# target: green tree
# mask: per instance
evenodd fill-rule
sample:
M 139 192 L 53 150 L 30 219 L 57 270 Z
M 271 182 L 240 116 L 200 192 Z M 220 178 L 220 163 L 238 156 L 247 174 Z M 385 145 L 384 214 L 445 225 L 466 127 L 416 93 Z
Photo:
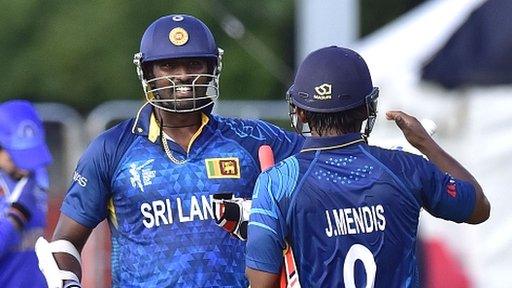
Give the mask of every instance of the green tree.
M 127 1 L 116 0 L 100 1 L 24 0 L 20 1 L 2 1 L 0 35 L 0 59 L 3 71 L 0 81 L 0 101 L 12 98 L 24 98 L 36 101 L 55 101 L 65 103 L 85 113 L 104 101 L 116 99 L 143 99 L 142 88 L 137 78 L 132 60 L 133 54 L 139 50 L 139 42 L 146 26 L 162 15 L 173 13 L 184 13 L 191 14 L 205 21 L 212 30 L 220 46 L 225 50 L 224 65 L 221 78 L 221 99 L 282 99 L 287 86 L 292 81 L 294 62 L 294 0 L 277 1 L 273 0 L 246 1 L 232 0 L 146 1 L 139 0 Z M 380 1 L 362 0 L 362 33 L 367 34 L 423 0 L 398 0 Z

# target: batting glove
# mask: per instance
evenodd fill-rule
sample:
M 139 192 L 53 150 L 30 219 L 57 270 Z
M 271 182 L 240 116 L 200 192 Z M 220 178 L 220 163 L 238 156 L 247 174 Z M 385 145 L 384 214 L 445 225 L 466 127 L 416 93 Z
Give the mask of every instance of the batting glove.
M 245 241 L 247 238 L 247 229 L 249 218 L 249 216 L 252 200 L 235 197 L 232 193 L 219 193 L 213 195 L 213 205 L 215 218 L 217 225 L 241 240 Z

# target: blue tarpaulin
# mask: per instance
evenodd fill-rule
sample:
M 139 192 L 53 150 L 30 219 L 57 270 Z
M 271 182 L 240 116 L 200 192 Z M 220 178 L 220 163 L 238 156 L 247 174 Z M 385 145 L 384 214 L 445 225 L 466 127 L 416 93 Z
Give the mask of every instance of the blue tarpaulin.
M 512 0 L 488 0 L 470 14 L 467 20 L 452 36 L 447 42 L 428 62 L 424 64 L 421 71 L 423 80 L 437 83 L 448 89 L 453 89 L 470 86 L 485 86 L 505 84 L 512 84 Z

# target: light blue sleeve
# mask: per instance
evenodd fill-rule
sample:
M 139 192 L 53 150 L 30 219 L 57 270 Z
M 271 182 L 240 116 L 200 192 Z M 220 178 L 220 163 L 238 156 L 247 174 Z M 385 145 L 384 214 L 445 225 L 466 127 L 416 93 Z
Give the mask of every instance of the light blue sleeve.
M 286 220 L 287 211 L 290 205 L 292 192 L 294 191 L 298 178 L 298 166 L 297 161 L 293 156 L 284 162 L 279 163 L 277 166 L 261 174 L 257 180 L 253 195 L 253 199 L 248 230 L 248 237 L 246 259 L 246 265 L 250 268 L 271 273 L 278 274 L 283 263 L 283 251 L 286 246 L 287 227 Z

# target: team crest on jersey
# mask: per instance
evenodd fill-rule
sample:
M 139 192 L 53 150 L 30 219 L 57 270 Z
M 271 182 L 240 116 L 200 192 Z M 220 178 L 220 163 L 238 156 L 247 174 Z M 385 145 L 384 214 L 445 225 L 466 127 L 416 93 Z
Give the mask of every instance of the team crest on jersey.
M 148 185 L 152 184 L 152 180 L 156 175 L 156 171 L 152 170 L 150 164 L 154 162 L 154 159 L 151 159 L 138 166 L 136 163 L 132 163 L 131 162 L 129 172 L 131 176 L 130 180 L 132 187 L 137 188 L 144 192 L 144 188 Z
M 239 158 L 213 158 L 205 159 L 205 161 L 208 178 L 212 179 L 213 178 L 240 178 L 240 171 Z

